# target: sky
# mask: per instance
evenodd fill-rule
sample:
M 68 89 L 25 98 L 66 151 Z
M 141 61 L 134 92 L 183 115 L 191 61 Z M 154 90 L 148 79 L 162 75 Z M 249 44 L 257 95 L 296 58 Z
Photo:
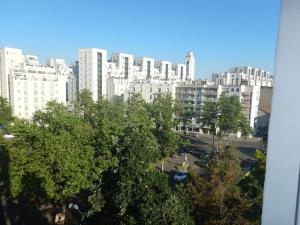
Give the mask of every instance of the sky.
M 234 66 L 251 66 L 261 68 L 273 72 L 276 42 L 280 9 L 280 0 L 153 0 L 149 1 L 141 0 L 58 0 L 10 0 L 1 2 L 0 23 L 0 47 L 14 47 L 23 49 L 23 53 L 37 55 L 43 63 L 49 58 L 64 58 L 69 64 L 78 59 L 78 49 L 92 47 L 106 49 L 108 53 L 121 52 L 132 54 L 136 56 L 144 56 L 151 57 L 157 60 L 166 60 L 176 63 L 184 63 L 186 51 L 193 51 L 196 59 L 196 79 L 210 78 L 212 73 L 225 71 Z

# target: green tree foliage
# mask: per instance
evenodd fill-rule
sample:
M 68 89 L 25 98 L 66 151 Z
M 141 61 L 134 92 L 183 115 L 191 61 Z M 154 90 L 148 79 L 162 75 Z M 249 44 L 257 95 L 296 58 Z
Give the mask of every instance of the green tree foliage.
M 246 210 L 248 206 L 248 202 L 244 199 L 243 195 L 237 185 L 238 181 L 240 180 L 242 175 L 239 161 L 236 155 L 236 150 L 233 146 L 228 146 L 221 156 L 225 158 L 223 154 L 226 154 L 226 162 L 216 157 L 213 158 L 205 172 L 203 178 L 193 173 L 191 175 L 191 180 L 188 184 L 188 189 L 192 197 L 195 210 L 194 209 L 195 220 L 196 224 L 211 225 L 222 225 L 233 224 L 238 225 L 242 224 L 245 225 L 249 223 L 246 217 Z
M 173 115 L 181 115 L 183 119 L 195 116 L 191 111 L 180 112 L 170 96 L 157 97 L 152 104 L 147 104 L 139 95 L 133 96 L 125 103 L 116 98 L 112 103 L 104 99 L 94 102 L 89 91 L 83 90 L 79 95 L 73 111 L 58 103 L 49 102 L 45 110 L 36 112 L 32 121 L 16 120 L 8 126 L 8 131 L 13 134 L 14 138 L 4 141 L 0 135 L 0 152 L 8 162 L 9 190 L 12 198 L 41 206 L 44 202 L 60 206 L 65 206 L 72 201 L 76 201 L 87 217 L 83 222 L 87 224 L 129 224 L 185 225 L 202 224 L 206 225 L 225 224 L 249 225 L 246 216 L 253 216 L 252 223 L 257 221 L 253 207 L 257 204 L 261 204 L 260 191 L 264 166 L 258 163 L 256 169 L 239 183 L 242 176 L 235 148 L 229 146 L 213 158 L 201 177 L 192 173 L 190 183 L 174 188 L 169 187 L 167 176 L 153 168 L 153 164 L 172 154 L 182 142 L 174 130 L 177 123 Z M 236 98 L 221 96 L 219 103 L 206 103 L 203 112 L 203 123 L 214 135 L 218 129 L 225 135 L 239 131 L 247 133 L 246 120 L 242 117 L 240 104 Z M 0 123 L 7 124 L 13 119 L 7 103 L 3 100 L 0 104 L 0 109 L 7 113 L 0 113 Z M 257 202 L 251 202 L 252 197 Z
M 218 115 L 218 106 L 216 102 L 208 101 L 204 104 L 201 115 L 201 120 L 202 126 L 203 128 L 207 128 L 212 135 L 214 135 L 216 134 L 216 130 Z
M 166 95 L 164 96 L 160 96 L 156 98 L 151 106 L 151 116 L 155 124 L 154 133 L 158 141 L 160 152 L 162 158 L 169 156 L 173 153 L 175 153 L 180 141 L 178 134 L 174 132 L 174 128 L 177 126 L 177 122 L 174 117 L 175 112 L 174 101 L 170 95 Z
M 124 127 L 124 133 L 119 137 L 120 149 L 115 153 L 118 160 L 118 168 L 107 170 L 103 177 L 103 183 L 101 187 L 103 191 L 105 202 L 104 208 L 99 214 L 95 216 L 100 221 L 104 221 L 104 224 L 193 224 L 192 218 L 189 212 L 189 201 L 185 201 L 182 196 L 189 196 L 183 190 L 176 192 L 172 191 L 168 185 L 167 177 L 163 174 L 156 171 L 152 168 L 152 163 L 157 161 L 160 157 L 160 145 L 158 139 L 154 134 L 156 128 L 155 119 L 152 115 L 158 112 L 153 112 L 140 96 L 136 95 L 131 97 L 125 108 Z
M 241 113 L 241 105 L 237 96 L 227 96 L 224 94 L 222 94 L 219 99 L 218 104 L 218 116 L 219 114 L 218 124 L 219 132 L 220 132 L 222 136 L 223 134 L 227 135 L 231 133 L 236 133 L 239 131 L 239 127 L 240 123 L 239 124 Z
M 175 114 L 177 118 L 177 120 L 181 122 L 183 126 L 184 130 L 184 134 L 186 134 L 186 128 L 188 123 L 191 123 L 193 117 L 194 118 L 196 116 L 195 113 L 192 108 L 188 108 L 184 107 L 182 103 L 177 101 L 176 101 L 174 106 L 175 112 Z
M 0 96 L 0 127 L 3 126 L 7 125 L 7 124 L 13 120 L 13 118 L 11 108 L 7 100 L 4 98 Z
M 107 168 L 108 162 L 95 156 L 95 152 L 93 146 L 93 129 L 89 124 L 84 122 L 81 118 L 69 112 L 65 106 L 54 102 L 49 102 L 46 109 L 35 114 L 32 122 L 18 121 L 12 126 L 10 130 L 15 136 L 8 147 L 9 157 L 10 192 L 13 198 L 33 202 L 46 202 L 65 203 L 75 197 L 81 192 L 90 188 L 101 178 L 101 172 Z
M 263 192 L 265 175 L 266 165 L 266 154 L 258 150 L 256 152 L 256 159 L 257 161 L 253 169 L 239 182 L 239 186 L 240 186 L 242 191 L 245 195 L 249 201 L 251 205 L 247 212 L 248 213 L 248 217 L 252 224 L 259 225 L 261 222 L 261 218 L 263 198 Z
M 221 141 L 224 136 L 228 136 L 230 134 L 235 134 L 239 132 L 245 137 L 249 136 L 253 132 L 247 120 L 242 112 L 242 108 L 239 100 L 237 96 L 229 96 L 222 94 L 217 102 L 213 102 L 209 101 L 205 102 L 201 115 L 201 121 L 203 128 L 207 128 L 213 136 L 217 134 L 219 138 L 219 149 L 220 147 Z

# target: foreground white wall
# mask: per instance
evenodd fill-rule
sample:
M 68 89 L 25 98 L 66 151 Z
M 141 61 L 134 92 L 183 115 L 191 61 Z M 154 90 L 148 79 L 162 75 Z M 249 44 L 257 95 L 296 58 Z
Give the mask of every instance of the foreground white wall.
M 297 219 L 297 203 L 299 199 L 298 193 L 299 177 L 300 153 L 300 96 L 299 92 L 300 76 L 300 0 L 283 0 L 282 4 L 280 26 L 278 37 L 276 61 L 274 90 L 273 94 L 272 113 L 270 123 L 268 154 L 267 159 L 267 166 L 264 195 L 264 200 L 262 222 L 263 225 L 300 225 L 299 219 Z

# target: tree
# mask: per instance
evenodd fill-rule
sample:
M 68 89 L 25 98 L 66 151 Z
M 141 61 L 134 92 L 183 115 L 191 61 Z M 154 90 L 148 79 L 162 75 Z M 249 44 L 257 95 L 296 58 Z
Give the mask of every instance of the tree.
M 162 171 L 163 169 L 163 162 L 164 158 L 169 156 L 175 153 L 177 148 L 180 143 L 180 139 L 178 134 L 174 132 L 177 122 L 174 117 L 175 111 L 174 102 L 171 95 L 167 95 L 163 96 L 160 96 L 156 98 L 150 106 L 151 117 L 154 122 L 154 127 L 153 132 L 158 142 L 160 153 L 159 157 L 162 163 Z
M 75 114 L 69 112 L 65 106 L 54 102 L 49 102 L 45 110 L 36 112 L 32 122 L 20 121 L 15 122 L 9 129 L 15 135 L 8 147 L 9 158 L 10 190 L 11 196 L 15 199 L 29 203 L 41 204 L 45 202 L 50 202 L 64 208 L 67 203 L 78 197 L 81 192 L 88 190 L 100 181 L 102 172 L 106 169 L 109 164 L 108 160 L 96 157 L 95 151 L 93 147 L 93 130 L 91 126 Z
M 248 173 L 246 175 L 239 183 L 239 185 L 242 191 L 246 197 L 250 202 L 250 206 L 247 212 L 247 217 L 252 223 L 253 224 L 257 225 L 261 224 L 261 218 L 263 198 L 263 192 L 265 176 L 266 164 L 266 154 L 258 150 L 256 152 L 256 159 L 257 161 L 253 169 Z
M 221 141 L 224 136 L 229 136 L 229 134 L 235 134 L 239 132 L 244 136 L 249 136 L 252 130 L 241 109 L 242 109 L 238 96 L 229 96 L 222 94 L 219 99 L 217 103 L 211 102 L 209 101 L 205 103 L 201 114 L 202 126 L 207 127 L 212 134 L 217 134 L 219 139 L 219 150 L 221 145 Z
M 0 96 L 0 129 L 3 126 L 5 126 L 10 122 L 14 119 L 13 118 L 11 108 L 7 100 L 4 98 Z
M 206 102 L 205 102 L 202 110 L 201 117 L 202 128 L 207 128 L 210 134 L 212 134 L 213 138 L 213 151 L 214 149 L 214 138 L 216 134 L 218 115 L 218 106 L 216 102 L 208 101 Z
M 194 208 L 194 216 L 196 224 L 213 225 L 241 224 L 245 225 L 249 223 L 246 217 L 246 211 L 248 203 L 237 185 L 242 176 L 239 160 L 236 154 L 236 150 L 233 146 L 228 146 L 226 151 L 225 151 L 220 154 L 226 154 L 227 161 L 225 162 L 214 156 L 211 161 L 208 168 L 204 172 L 203 178 L 192 172 L 190 181 L 187 186 L 188 189 L 192 197 Z
M 182 103 L 176 101 L 174 106 L 175 112 L 175 114 L 178 120 L 182 122 L 184 130 L 184 135 L 186 135 L 186 128 L 188 123 L 191 122 L 192 118 L 193 118 L 195 113 L 194 113 L 193 109 L 183 107 Z
M 185 196 L 183 190 L 177 192 L 173 192 L 168 185 L 167 176 L 153 169 L 152 164 L 158 160 L 160 156 L 160 147 L 153 130 L 156 126 L 148 105 L 142 100 L 140 96 L 136 95 L 131 97 L 125 107 L 125 116 L 123 119 L 124 132 L 119 134 L 119 149 L 113 152 L 118 159 L 118 166 L 107 170 L 104 174 L 101 189 L 103 193 L 105 205 L 100 213 L 94 215 L 95 224 L 99 221 L 104 224 L 184 224 L 193 224 L 192 219 L 187 209 L 189 209 L 188 202 L 182 200 L 181 196 Z

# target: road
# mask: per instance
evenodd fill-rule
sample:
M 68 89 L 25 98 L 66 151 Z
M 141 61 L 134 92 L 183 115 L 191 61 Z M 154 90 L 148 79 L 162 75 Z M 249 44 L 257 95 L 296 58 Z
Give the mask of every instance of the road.
M 190 136 L 183 136 L 191 142 L 191 149 L 189 153 L 184 153 L 187 155 L 175 155 L 177 156 L 167 158 L 164 163 L 164 172 L 168 175 L 170 180 L 172 180 L 179 166 L 184 162 L 186 157 L 191 168 L 198 172 L 202 171 L 201 170 L 201 166 L 206 165 L 203 163 L 204 153 L 208 151 L 212 151 L 212 136 L 202 134 L 196 137 Z M 260 149 L 262 145 L 262 140 L 257 138 L 245 139 L 241 138 L 239 139 L 233 139 L 229 140 L 225 139 L 222 143 L 227 143 L 231 142 L 232 144 L 236 146 L 239 151 L 239 156 L 242 161 L 243 165 L 247 165 L 248 160 L 253 161 L 256 149 Z M 158 163 L 154 166 L 160 170 L 162 164 Z M 218 144 L 218 141 L 215 137 L 215 148 Z

